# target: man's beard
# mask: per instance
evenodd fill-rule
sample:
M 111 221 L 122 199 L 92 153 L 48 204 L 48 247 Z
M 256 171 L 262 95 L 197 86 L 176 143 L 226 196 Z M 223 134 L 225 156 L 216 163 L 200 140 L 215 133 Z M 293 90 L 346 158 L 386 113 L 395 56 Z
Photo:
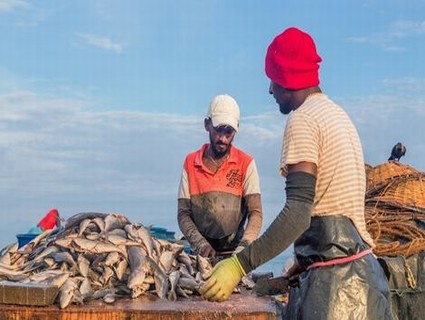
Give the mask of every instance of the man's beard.
M 210 142 L 211 150 L 213 153 L 214 157 L 219 158 L 225 156 L 228 152 L 231 145 L 232 144 L 227 145 L 223 145 L 225 146 L 225 149 L 222 151 L 217 149 L 215 144 L 211 141 Z

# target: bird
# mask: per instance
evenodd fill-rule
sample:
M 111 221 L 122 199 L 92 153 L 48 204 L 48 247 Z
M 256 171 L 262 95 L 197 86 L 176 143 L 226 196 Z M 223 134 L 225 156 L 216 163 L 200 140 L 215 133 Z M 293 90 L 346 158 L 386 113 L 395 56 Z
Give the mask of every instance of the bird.
M 392 148 L 391 155 L 388 160 L 389 161 L 399 161 L 401 157 L 405 155 L 406 153 L 406 147 L 400 142 L 399 142 Z

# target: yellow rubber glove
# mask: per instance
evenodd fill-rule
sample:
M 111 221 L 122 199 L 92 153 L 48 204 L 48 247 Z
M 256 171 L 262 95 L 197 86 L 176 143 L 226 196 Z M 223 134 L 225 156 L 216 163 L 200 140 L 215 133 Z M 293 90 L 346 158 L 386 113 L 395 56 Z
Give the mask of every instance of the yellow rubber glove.
M 246 275 L 236 255 L 218 262 L 212 271 L 210 276 L 208 280 L 205 284 L 201 289 L 200 292 L 203 298 L 211 301 L 215 301 L 219 302 L 227 300 L 240 281 L 242 277 Z

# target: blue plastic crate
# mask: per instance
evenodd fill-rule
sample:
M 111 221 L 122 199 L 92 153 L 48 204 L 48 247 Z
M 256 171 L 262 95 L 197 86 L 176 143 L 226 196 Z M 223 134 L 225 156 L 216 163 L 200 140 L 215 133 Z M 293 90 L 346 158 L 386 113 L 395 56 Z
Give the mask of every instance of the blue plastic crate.
M 167 229 L 166 234 L 166 239 L 169 241 L 174 241 L 176 240 L 175 236 L 175 232 L 173 231 L 168 231 Z
M 18 246 L 19 248 L 25 245 L 35 238 L 38 235 L 36 234 L 31 234 L 27 233 L 25 234 L 19 234 L 16 236 L 18 241 Z
M 165 240 L 172 242 L 176 241 L 175 236 L 175 231 L 168 230 L 167 228 L 158 226 L 152 226 L 150 229 L 150 231 L 151 235 L 158 239 Z

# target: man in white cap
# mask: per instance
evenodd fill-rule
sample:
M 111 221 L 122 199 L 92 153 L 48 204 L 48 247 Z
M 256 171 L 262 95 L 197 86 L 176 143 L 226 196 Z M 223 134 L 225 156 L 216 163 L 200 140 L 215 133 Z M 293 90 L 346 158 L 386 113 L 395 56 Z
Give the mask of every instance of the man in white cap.
M 239 128 L 240 111 L 237 102 L 230 96 L 225 94 L 215 96 L 210 104 L 207 116 L 204 120 L 205 129 L 209 134 L 210 143 L 206 143 L 198 150 L 187 155 L 184 162 L 178 194 L 178 223 L 183 234 L 190 244 L 195 253 L 208 257 L 224 256 L 241 250 L 257 238 L 262 224 L 262 208 L 258 173 L 254 159 L 249 155 L 232 145 L 234 137 Z

